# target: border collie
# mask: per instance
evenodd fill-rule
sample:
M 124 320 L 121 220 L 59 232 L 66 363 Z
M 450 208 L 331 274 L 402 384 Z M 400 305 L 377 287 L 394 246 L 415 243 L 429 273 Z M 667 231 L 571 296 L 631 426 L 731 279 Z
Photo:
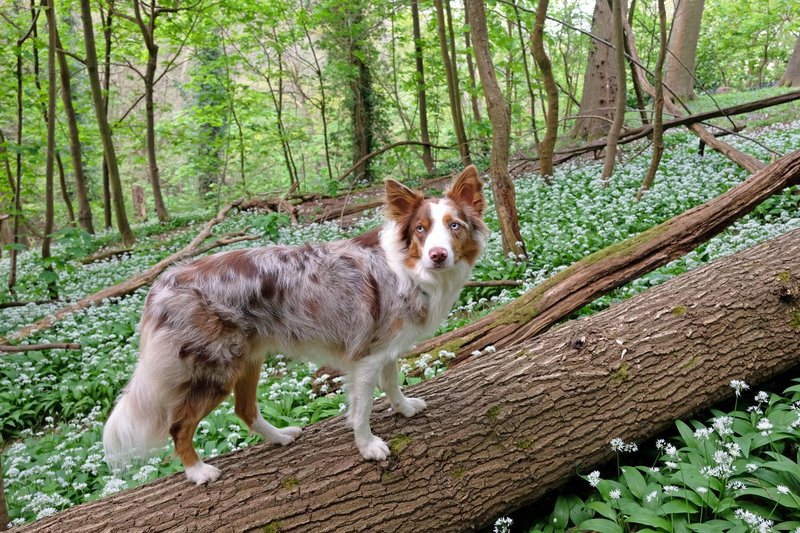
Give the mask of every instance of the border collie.
M 386 180 L 386 223 L 377 229 L 348 240 L 299 247 L 273 246 L 222 252 L 173 267 L 154 284 L 146 300 L 141 321 L 141 353 L 137 367 L 105 426 L 103 439 L 107 463 L 118 468 L 162 445 L 169 434 L 189 480 L 198 484 L 216 481 L 221 471 L 199 459 L 192 442 L 198 423 L 233 392 L 236 413 L 251 429 L 272 443 L 289 444 L 301 434 L 300 427 L 275 428 L 262 417 L 257 402 L 257 386 L 265 352 L 280 352 L 294 358 L 311 359 L 339 369 L 345 373 L 349 399 L 348 421 L 353 427 L 356 446 L 364 459 L 382 461 L 390 454 L 387 444 L 370 430 L 370 420 L 376 384 L 385 392 L 394 410 L 409 418 L 425 408 L 424 399 L 405 397 L 398 384 L 397 358 L 419 339 L 432 334 L 448 314 L 485 245 L 488 231 L 482 219 L 486 204 L 477 168 L 469 165 L 440 198 L 429 199 L 394 180 Z

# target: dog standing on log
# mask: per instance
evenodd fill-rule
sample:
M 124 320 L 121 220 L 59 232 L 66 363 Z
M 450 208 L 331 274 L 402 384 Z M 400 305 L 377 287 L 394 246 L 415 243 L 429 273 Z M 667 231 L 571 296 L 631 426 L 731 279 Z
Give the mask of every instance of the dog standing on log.
M 275 246 L 218 253 L 172 268 L 154 284 L 146 300 L 141 321 L 141 355 L 135 371 L 105 425 L 103 439 L 107 463 L 120 467 L 160 446 L 170 434 L 189 480 L 198 484 L 216 481 L 221 471 L 199 459 L 192 442 L 198 423 L 233 392 L 236 414 L 254 431 L 273 443 L 287 445 L 302 433 L 299 427 L 276 428 L 263 419 L 257 403 L 257 386 L 265 352 L 281 352 L 295 358 L 312 359 L 342 370 L 347 377 L 349 402 L 348 418 L 353 428 L 356 446 L 365 459 L 381 461 L 389 456 L 389 446 L 371 431 L 370 420 L 376 384 L 385 392 L 394 410 L 409 418 L 425 408 L 425 400 L 403 396 L 398 383 L 397 358 L 415 341 L 434 332 L 448 314 L 485 246 L 488 231 L 482 219 L 486 204 L 482 191 L 483 185 L 475 167 L 469 165 L 440 198 L 429 199 L 394 180 L 386 180 L 386 222 L 383 227 L 348 240 L 296 247 Z

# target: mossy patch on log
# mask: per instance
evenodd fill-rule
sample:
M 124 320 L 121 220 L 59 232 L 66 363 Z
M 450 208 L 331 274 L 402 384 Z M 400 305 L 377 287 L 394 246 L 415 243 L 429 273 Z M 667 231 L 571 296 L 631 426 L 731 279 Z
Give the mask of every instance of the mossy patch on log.
M 406 435 L 402 434 L 390 440 L 389 445 L 390 450 L 392 455 L 400 455 L 406 447 L 411 444 L 412 438 Z

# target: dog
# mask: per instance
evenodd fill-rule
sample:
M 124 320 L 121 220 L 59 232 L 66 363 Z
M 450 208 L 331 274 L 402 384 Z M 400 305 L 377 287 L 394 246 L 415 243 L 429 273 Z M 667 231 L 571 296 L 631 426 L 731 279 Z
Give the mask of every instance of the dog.
M 221 475 L 219 469 L 202 461 L 192 445 L 198 423 L 233 392 L 236 413 L 252 431 L 273 443 L 288 445 L 301 434 L 300 427 L 275 428 L 262 417 L 257 402 L 257 387 L 265 353 L 283 353 L 290 357 L 315 360 L 345 373 L 349 403 L 348 416 L 359 452 L 366 460 L 383 461 L 390 453 L 386 442 L 371 432 L 370 421 L 376 384 L 385 392 L 393 410 L 409 418 L 427 407 L 423 399 L 406 397 L 399 387 L 397 358 L 420 338 L 431 335 L 445 319 L 485 247 L 488 230 L 482 219 L 486 205 L 482 182 L 475 166 L 468 166 L 439 198 L 430 199 L 394 180 L 386 180 L 385 225 L 355 238 L 317 245 L 263 247 L 222 252 L 173 267 L 155 282 L 147 296 L 140 324 L 140 357 L 134 373 L 105 424 L 103 439 L 106 460 L 112 468 L 124 467 L 137 457 L 146 456 L 171 436 L 188 480 L 197 484 L 213 482 Z

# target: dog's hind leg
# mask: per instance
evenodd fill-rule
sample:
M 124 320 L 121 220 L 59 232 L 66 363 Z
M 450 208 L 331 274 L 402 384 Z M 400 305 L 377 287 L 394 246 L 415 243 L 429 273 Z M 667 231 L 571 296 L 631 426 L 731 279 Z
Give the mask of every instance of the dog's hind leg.
M 427 406 L 423 399 L 406 397 L 402 392 L 399 385 L 399 379 L 396 361 L 392 359 L 382 367 L 379 379 L 379 387 L 387 396 L 394 411 L 399 413 L 407 417 L 413 416 L 421 411 Z
M 370 425 L 370 418 L 374 401 L 374 395 L 382 365 L 382 356 L 374 355 L 358 361 L 355 365 L 353 370 L 348 377 L 348 395 L 350 404 L 348 414 L 348 418 L 353 428 L 356 446 L 365 459 L 381 461 L 387 458 L 389 454 L 389 447 L 383 440 L 372 433 Z
M 230 388 L 208 380 L 204 380 L 191 383 L 183 403 L 174 411 L 169 431 L 174 441 L 176 453 L 180 458 L 185 468 L 185 472 L 188 479 L 198 485 L 215 481 L 220 475 L 219 469 L 205 463 L 200 459 L 193 446 L 193 436 L 200 421 L 206 416 L 230 394 Z
M 252 361 L 245 365 L 234 386 L 235 412 L 247 425 L 251 431 L 257 433 L 272 443 L 286 445 L 294 441 L 300 434 L 302 430 L 298 427 L 277 428 L 267 422 L 260 413 L 257 401 L 257 390 L 261 366 L 260 362 Z

